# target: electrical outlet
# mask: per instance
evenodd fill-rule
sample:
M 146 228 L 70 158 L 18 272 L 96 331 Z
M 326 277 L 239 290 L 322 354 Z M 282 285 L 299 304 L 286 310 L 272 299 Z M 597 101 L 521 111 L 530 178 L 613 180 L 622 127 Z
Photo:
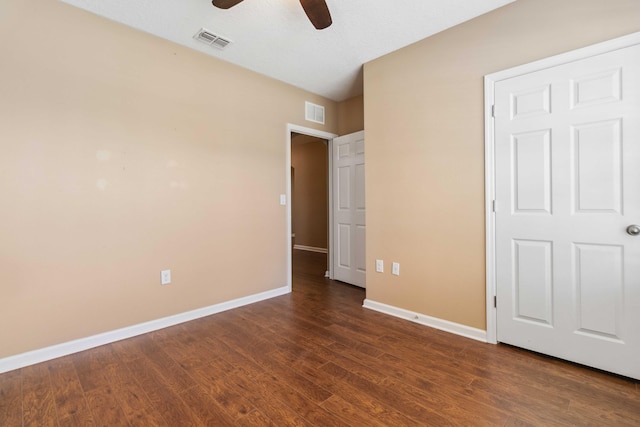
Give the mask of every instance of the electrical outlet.
M 397 262 L 393 262 L 392 265 L 392 274 L 398 276 L 399 276 L 400 266 L 401 265 Z
M 162 285 L 166 285 L 171 283 L 171 270 L 162 270 L 161 273 L 161 283 Z
M 376 272 L 382 273 L 383 271 L 384 273 L 384 264 L 383 260 L 376 260 Z

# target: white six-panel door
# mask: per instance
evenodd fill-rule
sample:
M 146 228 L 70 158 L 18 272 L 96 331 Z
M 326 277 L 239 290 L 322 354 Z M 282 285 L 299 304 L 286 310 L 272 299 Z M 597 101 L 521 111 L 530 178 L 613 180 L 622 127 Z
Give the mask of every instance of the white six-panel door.
M 365 233 L 366 229 L 365 216 L 364 151 L 364 131 L 333 139 L 333 208 L 334 222 L 333 259 L 334 279 L 365 288 L 366 279 L 365 242 Z
M 623 49 L 497 82 L 495 86 L 495 239 L 497 298 L 497 337 L 499 341 L 635 378 L 640 380 L 640 237 L 629 234 L 626 227 L 640 223 L 640 45 Z

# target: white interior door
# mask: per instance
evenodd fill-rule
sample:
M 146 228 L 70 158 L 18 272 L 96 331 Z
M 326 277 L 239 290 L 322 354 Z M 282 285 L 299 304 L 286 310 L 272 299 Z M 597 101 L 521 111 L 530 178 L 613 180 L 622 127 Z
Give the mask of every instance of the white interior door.
M 365 220 L 365 190 L 364 131 L 355 133 L 333 139 L 333 218 L 334 222 L 333 231 L 334 235 L 333 244 L 333 275 L 334 279 L 365 288 L 366 279 L 365 242 L 366 225 Z
M 640 222 L 640 45 L 623 49 L 497 82 L 495 86 L 495 132 L 497 336 L 500 341 L 634 378 L 640 379 L 640 239 L 629 226 Z

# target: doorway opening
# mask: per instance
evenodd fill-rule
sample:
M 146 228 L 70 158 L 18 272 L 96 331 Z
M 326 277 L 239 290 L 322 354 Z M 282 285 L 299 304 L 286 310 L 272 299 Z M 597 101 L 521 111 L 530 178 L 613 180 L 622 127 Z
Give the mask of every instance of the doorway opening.
M 333 140 L 337 135 L 326 132 L 291 124 L 287 124 L 286 155 L 287 207 L 287 283 L 289 290 L 292 290 L 293 252 L 310 255 L 309 257 L 295 257 L 299 260 L 306 258 L 315 258 L 316 269 L 320 269 L 318 275 L 324 280 L 325 275 L 332 279 L 332 260 L 330 256 L 333 247 L 332 228 L 332 160 L 331 153 Z M 309 175 L 319 170 L 316 162 L 324 165 L 324 183 L 316 181 Z M 301 198 L 299 194 L 310 186 L 314 195 L 303 194 Z M 298 197 L 294 197 L 294 190 L 298 193 Z M 309 157 L 312 164 L 303 157 Z M 294 210 L 296 217 L 294 230 Z M 309 201 L 310 196 L 314 201 Z M 324 208 L 322 202 L 324 198 Z
M 291 132 L 291 218 L 292 230 L 291 237 L 293 254 L 292 259 L 292 268 L 297 269 L 299 263 L 304 263 L 306 272 L 320 278 L 329 277 L 329 259 L 330 255 L 329 244 L 329 161 L 328 140 L 314 136 Z

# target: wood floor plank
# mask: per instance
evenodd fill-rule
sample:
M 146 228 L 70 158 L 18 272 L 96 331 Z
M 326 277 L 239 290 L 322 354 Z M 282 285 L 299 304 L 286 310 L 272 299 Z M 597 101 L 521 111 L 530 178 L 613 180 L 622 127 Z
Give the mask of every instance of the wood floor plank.
M 291 341 L 312 339 L 316 344 L 327 346 L 335 342 L 327 333 L 323 327 L 315 324 L 306 324 L 296 319 L 286 320 L 279 318 L 275 323 L 267 328 L 272 332 L 277 334 Z M 273 315 L 279 317 L 278 311 Z
M 299 372 L 311 381 L 321 386 L 333 394 L 333 397 L 322 403 L 321 406 L 328 408 L 326 402 L 332 401 L 336 404 L 342 405 L 342 400 L 350 402 L 345 409 L 348 411 L 354 408 L 362 413 L 371 416 L 384 425 L 392 426 L 411 425 L 415 425 L 416 421 L 411 419 L 399 411 L 395 407 L 395 399 L 391 401 L 381 401 L 374 397 L 369 391 L 369 387 L 360 387 L 349 382 L 337 380 L 335 376 L 328 375 L 320 369 L 312 369 L 302 366 L 298 368 Z M 336 396 L 340 396 L 340 400 L 331 399 Z M 362 379 L 366 384 L 367 379 Z M 372 387 L 376 384 L 371 383 Z
M 358 407 L 348 400 L 337 395 L 334 395 L 330 398 L 321 404 L 322 407 L 338 416 L 351 425 L 356 426 L 376 426 L 385 427 L 389 425 L 382 418 L 380 413 L 376 414 L 368 412 L 362 411 L 361 407 Z M 417 423 L 408 419 L 406 424 L 400 423 L 392 425 L 396 426 L 401 426 L 420 425 Z
M 120 363 L 120 359 L 114 349 L 112 344 L 94 348 L 90 351 L 81 352 L 69 356 L 73 362 L 77 374 L 83 389 L 85 393 L 94 389 L 104 388 L 107 383 L 105 375 L 105 369 L 110 366 Z
M 365 342 L 356 339 L 351 335 L 344 335 L 337 331 L 330 329 L 335 325 L 331 324 L 326 327 L 322 327 L 311 323 L 305 323 L 302 319 L 299 323 L 303 324 L 304 328 L 300 332 L 304 333 L 304 336 L 313 336 L 313 338 L 320 337 L 317 341 L 324 340 L 328 346 L 329 345 L 335 342 L 340 343 L 346 346 L 355 347 L 360 351 L 375 357 L 379 356 L 384 353 L 381 346 L 377 346 L 371 345 L 369 341 Z
M 534 427 L 537 425 L 521 420 L 519 417 L 515 416 L 510 416 L 508 420 L 505 422 L 504 426 L 507 427 Z
M 110 345 L 120 361 L 125 363 L 129 363 L 136 360 L 146 358 L 139 343 L 148 339 L 148 337 L 144 335 L 140 335 L 111 343 Z
M 149 361 L 143 358 L 130 361 L 127 365 L 132 374 L 132 376 L 140 385 L 149 399 L 155 411 L 159 413 L 167 424 L 172 426 L 181 425 L 189 425 L 194 426 L 203 425 L 176 391 L 172 389 L 163 377 L 159 375 Z
M 466 384 L 468 377 L 459 382 L 450 382 L 447 389 L 452 392 L 461 403 L 466 401 L 465 408 L 475 407 L 473 400 L 482 405 L 477 411 L 482 411 L 489 407 L 496 407 L 503 411 L 508 408 L 521 417 L 533 413 L 535 418 L 549 420 L 545 413 L 550 412 L 559 416 L 568 406 L 568 400 L 548 393 L 543 393 L 536 389 L 531 387 L 526 383 L 504 383 L 495 378 L 487 379 L 480 377 L 476 377 Z M 433 378 L 427 381 L 428 373 L 420 372 L 421 366 L 416 374 L 416 368 L 408 369 L 399 374 L 392 375 L 404 382 L 420 389 L 432 390 L 432 393 L 438 393 L 438 385 L 447 380 L 445 377 Z M 438 372 L 438 367 L 429 365 L 430 372 Z M 387 356 L 386 361 L 392 362 Z M 542 407 L 546 411 L 539 411 Z M 482 391 L 483 386 L 488 388 Z M 460 372 L 465 370 L 457 368 Z M 472 402 L 467 401 L 471 398 Z
M 236 425 L 246 427 L 276 427 L 279 425 L 268 418 L 258 410 L 253 410 L 248 414 L 241 418 L 236 422 Z
M 432 424 L 444 424 L 448 420 L 437 412 L 425 407 L 416 399 L 401 390 L 397 388 L 390 388 L 370 382 L 332 363 L 330 363 L 322 367 L 322 371 L 327 373 L 337 380 L 346 382 L 356 389 L 363 391 L 378 401 L 383 402 L 389 402 L 393 408 L 397 409 L 403 414 L 417 421 Z
M 272 345 L 269 355 L 275 353 L 290 354 L 290 359 L 286 362 L 304 363 L 313 367 L 318 367 L 326 363 L 326 359 L 322 357 L 322 353 L 326 354 L 331 352 L 323 347 L 314 346 L 313 348 L 303 345 L 310 342 L 305 336 L 301 336 L 300 333 L 294 334 L 295 338 L 290 334 L 283 333 L 279 330 L 274 330 L 266 328 L 258 323 L 251 328 L 253 335 L 257 335 L 266 340 Z M 243 323 L 252 323 L 247 318 Z
M 58 427 L 78 427 L 93 426 L 97 425 L 93 422 L 93 419 L 83 419 L 80 417 L 73 415 L 69 415 L 63 418 L 58 417 Z
M 330 397 L 330 393 L 325 390 L 291 369 L 285 364 L 267 355 L 262 355 L 264 356 L 254 361 L 268 372 L 273 374 L 277 373 L 277 375 L 290 384 L 290 386 L 299 391 L 314 401 L 319 403 Z M 236 336 L 224 338 L 226 343 L 231 346 L 237 346 L 239 352 L 252 352 L 244 348 L 240 338 Z
M 167 356 L 184 368 L 206 364 L 209 358 L 206 352 L 200 346 L 199 340 L 194 338 L 184 330 L 183 325 L 179 325 L 171 328 L 167 328 L 156 331 L 149 334 L 150 339 L 159 347 L 163 349 Z
M 418 357 L 407 353 L 400 357 L 389 354 L 384 354 L 378 358 L 387 365 L 387 369 L 392 369 L 395 377 L 402 379 L 405 373 L 414 374 L 427 381 L 439 384 L 452 384 L 461 387 L 466 386 L 477 378 L 474 374 L 461 369 L 457 370 L 449 364 L 451 361 L 434 358 L 426 358 L 421 355 Z
M 318 347 L 317 351 L 291 342 L 287 342 L 279 345 L 279 349 L 271 353 L 273 355 L 279 355 L 278 360 L 287 359 L 283 362 L 293 367 L 303 364 L 311 368 L 317 368 L 325 364 L 333 357 L 340 357 L 324 347 Z
M 402 377 L 407 371 L 404 361 L 396 365 L 383 361 L 381 358 L 389 355 L 382 355 L 379 357 L 373 357 L 368 354 L 360 352 L 357 347 L 348 347 L 338 343 L 335 343 L 329 346 L 330 350 L 340 355 L 341 359 L 335 359 L 331 361 L 344 368 L 348 366 L 347 362 L 343 362 L 344 359 L 349 359 L 365 366 L 370 370 L 375 371 L 377 378 L 368 378 L 377 383 L 379 383 L 389 376 Z M 362 376 L 363 372 L 354 370 L 357 373 Z M 349 369 L 355 369 L 350 367 Z
M 336 417 L 322 407 L 315 402 L 292 388 L 286 383 L 282 382 L 278 377 L 264 373 L 262 377 L 258 378 L 256 382 L 262 389 L 264 395 L 271 396 L 290 407 L 303 418 L 312 424 L 317 426 L 336 427 L 347 427 L 350 425 Z
M 102 387 L 94 388 L 86 393 L 86 398 L 96 424 L 100 426 L 129 426 L 128 421 L 119 403 L 112 390 L 108 385 Z
M 430 384 L 423 382 L 414 385 L 394 378 L 388 378 L 379 385 L 394 391 L 400 396 L 414 401 L 420 405 L 443 416 L 449 421 L 464 424 L 470 423 L 475 426 L 487 426 L 504 425 L 509 418 L 509 414 L 502 407 L 486 405 L 476 401 L 466 395 L 449 391 L 445 393 L 441 391 L 442 387 L 437 384 Z
M 236 420 L 243 417 L 255 409 L 254 405 L 244 396 L 238 392 L 230 383 L 228 377 L 236 368 L 219 359 L 214 361 L 209 365 L 195 368 L 190 372 L 194 378 L 206 392 L 225 412 L 231 419 Z
M 57 417 L 55 403 L 49 373 L 45 364 L 39 364 L 22 368 L 22 392 L 23 424 L 25 427 L 30 426 L 57 426 Z
M 217 338 L 217 339 L 250 359 L 260 359 L 263 355 L 267 355 L 271 352 L 277 350 L 278 347 L 274 344 L 261 336 L 248 333 L 238 333 L 235 331 Z
M 134 378 L 133 374 L 124 363 L 121 363 L 107 368 L 105 376 L 128 422 L 132 426 L 169 426 L 157 411 L 153 410 L 153 405 L 151 401 L 144 390 Z
M 162 377 L 169 387 L 176 393 L 181 393 L 196 385 L 195 383 L 185 372 L 183 368 L 164 352 L 163 348 L 155 344 L 151 338 L 146 335 L 136 342 L 141 352 L 145 357 L 147 365 L 153 367 L 157 374 Z
M 255 408 L 271 420 L 276 420 L 279 426 L 312 426 L 312 424 L 306 420 L 294 410 L 286 404 L 275 398 L 263 388 L 261 381 L 254 381 L 250 379 L 248 375 L 244 374 L 239 368 L 234 374 L 229 374 L 226 378 L 229 385 L 236 389 L 237 393 L 247 398 Z
M 90 410 L 85 397 L 83 389 L 75 369 L 73 361 L 71 357 L 64 357 L 48 362 L 47 365 L 50 375 L 55 402 L 57 409 L 57 415 L 61 424 L 72 426 L 91 426 L 95 424 Z
M 422 395 L 421 402 L 436 408 L 450 419 L 457 419 L 461 421 L 466 418 L 475 419 L 477 411 L 486 412 L 485 417 L 491 424 L 501 423 L 502 416 L 494 416 L 491 412 L 487 412 L 490 408 L 481 406 L 456 392 L 466 389 L 464 385 L 456 386 L 442 377 L 437 377 L 436 381 L 428 375 L 419 372 L 424 367 L 417 367 L 417 371 L 413 369 L 407 369 L 406 363 L 400 360 L 398 365 L 391 363 L 385 363 L 374 359 L 374 363 L 369 359 L 365 363 L 373 363 L 381 373 L 386 373 L 388 376 L 378 384 L 394 390 L 405 390 L 405 393 L 417 396 Z M 387 356 L 386 361 L 392 360 L 398 364 L 396 357 Z M 475 424 L 483 424 L 476 420 Z M 442 388 L 443 383 L 448 385 Z M 407 386 L 412 387 L 407 390 Z M 446 391 L 451 391 L 447 395 Z
M 335 364 L 356 374 L 365 379 L 374 383 L 380 383 L 388 376 L 364 364 L 343 356 L 339 353 L 333 352 L 327 349 L 322 350 L 318 349 L 318 353 L 322 353 L 324 357 L 324 363 L 314 364 L 308 364 L 304 358 L 304 354 L 283 351 L 273 352 L 272 357 L 277 360 L 283 365 L 289 366 L 298 371 L 302 366 L 306 366 L 312 369 L 318 369 L 330 362 Z
M 208 338 L 204 341 L 212 350 L 217 357 L 211 358 L 210 364 L 221 363 L 223 360 L 232 370 L 234 366 L 240 367 L 252 378 L 256 378 L 264 372 L 262 368 L 251 358 L 246 356 L 232 348 L 222 341 L 218 339 L 212 342 L 213 339 Z M 217 369 L 224 369 L 222 366 Z
M 285 360 L 278 358 L 278 352 L 262 360 L 262 365 L 268 373 L 287 383 L 289 387 L 305 396 L 312 401 L 316 403 L 321 403 L 330 397 L 332 394 L 320 385 L 310 380 L 306 377 L 295 370 L 288 369 L 289 364 Z
M 640 416 L 640 411 L 635 411 L 634 408 L 640 408 L 640 402 L 629 389 L 615 390 L 615 388 L 608 388 L 598 381 L 591 383 L 586 383 L 573 375 L 572 371 L 577 368 L 567 362 L 563 362 L 563 370 L 553 369 L 554 361 L 550 360 L 541 360 L 534 364 L 530 363 L 510 369 L 498 368 L 486 371 L 486 377 L 490 377 L 492 382 L 496 384 L 501 384 L 505 387 L 511 383 L 513 389 L 521 388 L 523 383 L 530 388 L 526 395 L 530 397 L 537 396 L 543 399 L 543 405 L 550 405 L 549 409 L 553 409 L 554 403 L 561 402 L 565 410 L 568 406 L 568 401 L 583 402 L 592 402 L 594 410 L 600 405 L 627 412 L 632 416 L 634 412 Z M 588 368 L 580 367 L 581 374 L 588 372 Z M 504 361 L 503 366 L 510 366 L 509 361 Z M 477 380 L 476 386 L 482 384 L 481 380 Z M 594 378 L 601 373 L 593 372 Z M 549 397 L 553 397 L 553 401 L 549 401 Z
M 494 379 L 500 378 L 507 383 L 515 381 L 528 384 L 548 395 L 553 388 L 551 394 L 569 399 L 577 397 L 576 392 L 588 399 L 595 394 L 599 395 L 599 399 L 606 398 L 610 403 L 617 402 L 621 397 L 635 400 L 636 396 L 634 392 L 637 381 L 632 380 L 594 370 L 546 356 L 502 344 L 495 346 L 470 346 L 461 357 L 464 362 L 483 366 L 487 377 Z
M 22 426 L 22 383 L 21 370 L 19 369 L 0 375 L 0 426 Z
M 214 398 L 210 396 L 207 392 L 201 385 L 198 385 L 185 391 L 180 395 L 186 404 L 192 409 L 194 413 L 203 424 L 207 426 L 230 426 L 234 424 L 234 420 L 231 416 L 227 415 L 226 411 L 222 408 Z
M 526 384 L 518 384 L 514 383 L 506 384 L 500 381 L 494 381 L 482 378 L 473 381 L 466 389 L 461 392 L 484 404 L 510 409 L 510 411 L 518 413 L 521 419 L 530 421 L 545 420 L 548 424 L 555 421 L 564 422 L 578 421 L 575 417 L 566 416 L 570 402 L 560 396 L 544 393 Z
M 610 406 L 605 404 L 592 402 L 588 403 L 580 401 L 572 401 L 568 412 L 567 416 L 579 423 L 591 423 L 595 425 L 607 425 L 623 427 L 636 427 L 640 425 L 640 402 L 636 402 L 635 411 L 620 410 L 614 406 Z M 588 413 L 588 420 L 584 415 Z

